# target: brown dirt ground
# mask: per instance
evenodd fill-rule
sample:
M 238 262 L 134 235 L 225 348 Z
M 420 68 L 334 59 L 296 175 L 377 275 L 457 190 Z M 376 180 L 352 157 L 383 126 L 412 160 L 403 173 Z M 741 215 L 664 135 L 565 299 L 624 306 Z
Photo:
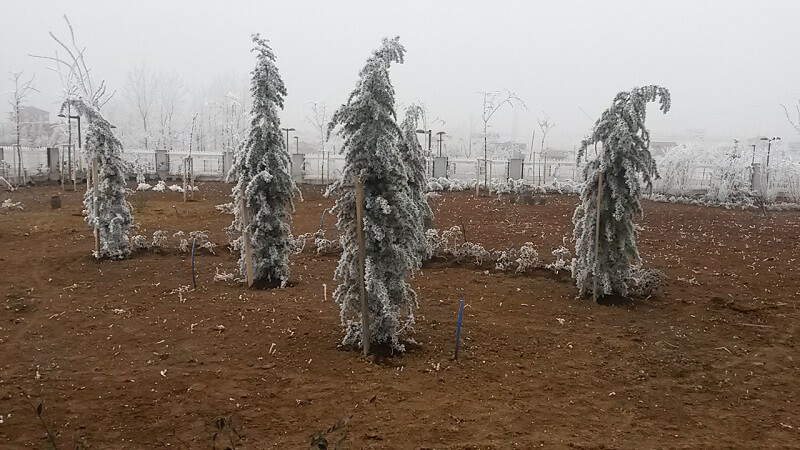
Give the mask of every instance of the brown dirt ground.
M 192 291 L 188 256 L 175 249 L 163 253 L 139 252 L 126 261 L 95 261 L 91 256 L 92 238 L 80 215 L 80 193 L 65 192 L 62 209 L 50 210 L 49 197 L 59 189 L 48 185 L 0 195 L 24 203 L 26 210 L 0 213 L 0 448 L 44 448 L 45 433 L 19 388 L 44 405 L 43 415 L 65 449 L 81 442 L 95 448 L 210 448 L 215 417 L 230 416 L 245 448 L 308 448 L 310 436 L 347 417 L 350 421 L 330 439 L 346 438 L 340 448 L 663 448 L 800 447 L 800 355 L 798 351 L 800 283 L 800 213 L 743 211 L 646 202 L 640 246 L 645 261 L 667 273 L 669 282 L 659 295 L 616 306 L 598 306 L 579 298 L 568 277 L 543 271 L 517 276 L 450 262 L 431 263 L 412 282 L 421 300 L 415 337 L 420 345 L 405 355 L 373 360 L 336 348 L 342 335 L 336 305 L 330 300 L 336 256 L 317 256 L 309 251 L 293 258 L 293 287 L 276 290 L 248 290 L 236 282 L 212 282 L 215 268 L 231 273 L 237 259 L 223 247 L 229 217 L 213 207 L 227 201 L 228 185 L 203 182 L 196 202 L 184 203 L 176 193 L 138 193 L 131 197 L 142 232 L 209 229 L 212 241 L 221 244 L 216 255 L 202 253 L 197 257 L 198 288 Z M 510 204 L 509 199 L 477 198 L 467 193 L 445 193 L 435 202 L 437 228 L 465 223 L 468 238 L 496 248 L 532 241 L 546 261 L 565 238 L 569 248 L 575 196 L 549 196 L 546 205 Z M 296 205 L 294 234 L 317 230 L 323 209 L 333 204 L 315 187 L 304 187 L 305 201 Z M 452 361 L 458 294 L 463 288 L 467 303 L 460 361 Z M 334 234 L 336 220 L 329 216 L 324 226 Z

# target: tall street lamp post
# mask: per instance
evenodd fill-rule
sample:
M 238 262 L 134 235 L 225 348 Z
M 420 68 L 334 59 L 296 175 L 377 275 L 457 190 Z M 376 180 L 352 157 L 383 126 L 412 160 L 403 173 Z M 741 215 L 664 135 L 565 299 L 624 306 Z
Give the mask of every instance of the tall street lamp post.
M 286 148 L 288 152 L 289 150 L 289 133 L 295 131 L 295 128 L 282 128 L 280 129 L 286 132 Z
M 67 119 L 68 123 L 68 154 L 69 176 L 73 181 L 73 187 L 75 191 L 77 189 L 76 185 L 77 173 L 73 174 L 72 144 L 71 124 L 73 119 L 77 119 L 78 131 L 78 149 L 82 148 L 81 137 L 81 124 L 80 115 L 71 115 L 71 109 L 69 104 L 67 115 L 62 113 L 58 114 L 58 117 Z M 77 164 L 77 151 L 75 157 Z
M 432 130 L 427 130 L 419 129 L 415 132 L 419 134 L 423 134 L 427 135 L 427 147 L 428 155 L 430 155 L 431 151 L 431 142 Z
M 439 148 L 439 155 L 437 156 L 441 157 L 442 155 L 442 143 L 443 135 L 446 134 L 444 131 L 441 131 L 436 133 L 439 138 L 438 140 Z

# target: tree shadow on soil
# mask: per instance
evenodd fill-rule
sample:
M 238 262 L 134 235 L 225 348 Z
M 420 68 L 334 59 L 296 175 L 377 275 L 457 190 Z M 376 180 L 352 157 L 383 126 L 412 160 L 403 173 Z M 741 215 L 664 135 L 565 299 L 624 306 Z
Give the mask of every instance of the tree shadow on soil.
M 409 341 L 402 341 L 405 348 L 405 352 L 399 352 L 386 343 L 376 344 L 371 344 L 369 354 L 365 357 L 362 355 L 360 357 L 374 364 L 387 367 L 398 367 L 403 366 L 403 357 L 408 354 L 423 349 L 422 345 Z M 344 345 L 339 347 L 340 351 L 355 352 L 362 354 L 363 350 L 360 346 L 352 345 Z
M 268 290 L 281 288 L 281 280 L 254 280 L 252 285 L 249 289 L 262 290 Z M 283 288 L 287 288 L 296 287 L 297 283 L 289 280 Z

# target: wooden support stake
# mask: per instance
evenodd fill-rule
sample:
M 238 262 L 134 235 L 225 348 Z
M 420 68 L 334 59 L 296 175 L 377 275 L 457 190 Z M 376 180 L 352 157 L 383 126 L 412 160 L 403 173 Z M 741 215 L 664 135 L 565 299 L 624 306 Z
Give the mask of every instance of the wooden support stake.
M 93 167 L 91 170 L 88 166 L 88 162 L 86 165 L 86 188 L 87 192 L 92 189 L 93 171 Z
M 93 213 L 95 221 L 94 231 L 95 251 L 96 257 L 100 259 L 100 236 L 98 215 L 99 209 L 98 205 L 99 185 L 98 181 L 99 179 L 98 173 L 99 173 L 98 161 L 97 156 L 94 156 L 93 161 L 93 196 L 92 200 L 93 208 Z
M 547 152 L 545 152 L 543 156 L 544 168 L 543 172 L 544 176 L 544 178 L 543 183 L 546 184 L 547 180 L 548 173 L 547 156 Z
M 77 168 L 78 164 L 77 160 L 78 156 L 76 151 L 71 162 L 71 169 L 73 185 L 73 191 L 77 192 Z
M 251 247 L 249 232 L 249 223 L 246 202 L 246 190 L 243 183 L 241 199 L 242 226 L 243 238 L 243 243 L 245 251 L 245 262 L 247 286 L 252 288 L 254 275 L 253 274 Z
M 64 190 L 64 160 L 63 147 L 62 147 L 60 152 L 59 153 L 59 170 L 61 189 L 62 193 Z
M 492 192 L 492 184 L 491 186 L 492 180 L 492 174 L 493 170 L 492 165 L 492 161 L 490 160 L 488 161 L 487 182 L 487 187 L 488 195 L 491 196 Z
M 190 161 L 190 199 L 194 200 L 194 190 L 195 182 L 193 158 Z
M 187 202 L 187 177 L 188 167 L 187 169 L 188 158 L 184 158 L 183 165 L 183 202 Z
M 480 160 L 478 160 L 480 159 L 476 160 L 476 188 L 475 195 L 478 196 L 480 195 Z
M 360 292 L 362 307 L 362 344 L 364 357 L 369 354 L 370 339 L 369 306 L 367 300 L 365 281 L 365 264 L 366 252 L 363 225 L 364 217 L 364 198 L 362 182 L 358 176 L 353 176 L 352 180 L 355 186 L 356 196 L 357 228 L 357 234 L 359 246 L 359 256 Z
M 602 194 L 602 177 L 603 173 L 601 170 L 598 174 L 598 190 L 596 212 L 595 259 L 594 277 L 593 296 L 594 303 L 597 303 L 597 294 L 598 274 L 599 262 L 598 264 L 599 252 L 600 226 L 600 221 L 601 213 L 600 213 Z

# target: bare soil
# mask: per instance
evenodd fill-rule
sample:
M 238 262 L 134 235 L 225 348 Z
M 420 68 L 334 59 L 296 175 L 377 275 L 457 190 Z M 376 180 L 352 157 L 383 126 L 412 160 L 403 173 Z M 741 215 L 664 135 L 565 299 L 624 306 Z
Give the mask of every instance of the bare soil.
M 646 202 L 639 247 L 647 263 L 667 273 L 667 285 L 655 296 L 606 307 L 578 297 L 568 274 L 541 270 L 528 274 L 507 274 L 474 265 L 439 261 L 430 263 L 411 281 L 421 300 L 415 336 L 418 345 L 404 355 L 367 359 L 338 347 L 342 335 L 336 303 L 331 300 L 336 255 L 316 256 L 311 248 L 292 258 L 292 285 L 284 289 L 247 290 L 241 283 L 212 281 L 216 272 L 235 272 L 237 256 L 227 251 L 224 229 L 232 218 L 213 207 L 228 201 L 229 185 L 203 182 L 195 202 L 184 203 L 178 193 L 136 193 L 131 198 L 141 233 L 209 230 L 217 254 L 202 252 L 197 257 L 197 289 L 192 288 L 189 254 L 174 248 L 158 253 L 141 250 L 125 261 L 96 261 L 91 257 L 92 237 L 81 216 L 81 192 L 64 192 L 62 209 L 50 209 L 50 196 L 59 192 L 56 186 L 26 188 L 0 196 L 24 203 L 25 210 L 0 213 L 0 448 L 45 448 L 48 443 L 34 407 L 42 400 L 42 416 L 63 449 L 83 445 L 92 449 L 211 448 L 220 417 L 232 420 L 236 433 L 223 426 L 216 439 L 220 449 L 232 439 L 246 448 L 308 448 L 312 437 L 344 419 L 348 422 L 327 437 L 341 448 L 483 449 L 530 448 L 800 448 L 800 312 L 800 213 L 745 211 Z M 545 261 L 562 242 L 571 248 L 572 214 L 577 197 L 548 196 L 544 205 L 513 204 L 510 198 L 476 198 L 470 193 L 445 193 L 434 202 L 438 229 L 464 224 L 467 238 L 494 249 L 532 241 Z M 314 232 L 333 200 L 323 198 L 319 187 L 308 186 L 294 216 L 293 233 Z M 459 293 L 462 289 L 467 302 L 459 361 L 452 360 Z M 335 217 L 327 215 L 324 227 L 335 236 Z

